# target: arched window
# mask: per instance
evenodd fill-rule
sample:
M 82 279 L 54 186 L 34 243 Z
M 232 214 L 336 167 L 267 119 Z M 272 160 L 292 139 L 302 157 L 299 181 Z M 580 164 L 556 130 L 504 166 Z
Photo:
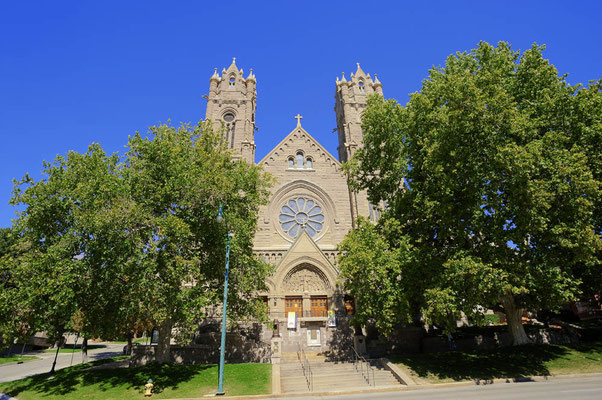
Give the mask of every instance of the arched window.
M 235 80 L 236 80 L 234 75 L 231 75 L 229 79 L 229 87 L 234 87 L 235 85 Z
M 235 124 L 235 120 L 234 122 L 235 117 L 233 113 L 227 112 L 229 113 L 224 114 L 223 119 L 225 121 L 226 133 L 226 137 L 228 141 L 229 139 L 230 144 L 230 148 L 233 148 L 234 144 Z
M 364 85 L 363 81 L 359 81 L 359 84 L 358 85 L 360 93 L 364 93 Z
M 311 169 L 312 169 L 312 160 L 309 156 L 306 160 L 306 168 Z
M 294 159 L 293 157 L 289 157 L 288 160 L 288 168 L 294 168 Z
M 298 152 L 296 155 L 296 159 L 297 163 L 296 167 L 298 168 L 302 168 L 304 167 L 303 162 L 304 164 L 304 159 L 303 154 L 302 152 Z

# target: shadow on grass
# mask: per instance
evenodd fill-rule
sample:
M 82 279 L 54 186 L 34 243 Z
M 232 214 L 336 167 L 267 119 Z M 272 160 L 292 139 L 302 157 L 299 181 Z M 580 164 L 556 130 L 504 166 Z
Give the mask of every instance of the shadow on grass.
M 573 351 L 588 353 L 592 352 L 597 353 L 602 352 L 602 343 L 598 342 L 576 346 L 536 345 L 528 345 L 470 352 L 449 352 L 408 355 L 398 355 L 390 357 L 394 362 L 403 363 L 414 371 L 419 377 L 424 378 L 431 376 L 441 379 L 487 381 L 498 378 L 507 378 L 520 381 L 532 376 L 550 376 L 548 365 L 553 365 L 555 360 L 565 359 L 573 357 Z M 583 353 L 578 357 L 584 357 Z
M 142 367 L 130 368 L 118 368 L 96 369 L 90 367 L 112 362 L 128 357 L 117 357 L 112 359 L 106 359 L 63 369 L 58 371 L 52 376 L 48 374 L 43 374 L 17 381 L 6 386 L 3 391 L 10 396 L 17 397 L 23 392 L 33 392 L 43 395 L 64 396 L 82 387 L 96 385 L 102 390 L 118 387 L 128 390 L 134 389 L 142 393 L 149 377 L 152 377 L 154 386 L 153 393 L 159 393 L 168 388 L 177 389 L 179 384 L 189 381 L 197 374 L 204 370 L 212 367 L 212 365 L 207 365 L 151 364 Z

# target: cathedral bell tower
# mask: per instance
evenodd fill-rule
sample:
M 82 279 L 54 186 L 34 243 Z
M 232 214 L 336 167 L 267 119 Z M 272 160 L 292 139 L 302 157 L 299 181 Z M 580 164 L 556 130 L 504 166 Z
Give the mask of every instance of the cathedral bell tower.
M 232 151 L 234 160 L 242 159 L 253 164 L 255 153 L 254 133 L 256 128 L 255 123 L 256 99 L 256 80 L 252 68 L 246 80 L 243 76 L 243 71 L 236 66 L 234 58 L 229 68 L 223 69 L 220 76 L 216 69 L 210 80 L 210 88 L 207 100 L 206 119 L 213 121 L 216 129 L 224 128 L 224 139 Z
M 383 95 L 382 86 L 375 73 L 373 79 L 363 71 L 358 62 L 356 72 L 351 74 L 349 82 L 345 77 L 344 72 L 340 81 L 337 76 L 335 95 L 335 109 L 339 144 L 338 149 L 340 162 L 347 162 L 358 148 L 363 145 L 363 133 L 361 125 L 362 112 L 367 106 L 366 97 L 375 93 Z M 377 208 L 368 202 L 367 193 L 355 193 L 349 187 L 349 196 L 352 221 L 352 226 L 355 227 L 355 221 L 359 215 L 369 216 L 371 221 L 375 221 L 377 217 Z
M 357 148 L 362 144 L 363 138 L 363 134 L 361 126 L 361 115 L 366 106 L 366 97 L 374 93 L 383 94 L 382 90 L 382 86 L 375 73 L 373 81 L 369 74 L 365 74 L 358 62 L 356 72 L 351 74 L 349 82 L 345 77 L 344 72 L 341 80 L 337 77 L 336 81 L 335 102 L 335 108 L 339 145 L 338 149 L 340 162 L 345 162 L 349 160 Z

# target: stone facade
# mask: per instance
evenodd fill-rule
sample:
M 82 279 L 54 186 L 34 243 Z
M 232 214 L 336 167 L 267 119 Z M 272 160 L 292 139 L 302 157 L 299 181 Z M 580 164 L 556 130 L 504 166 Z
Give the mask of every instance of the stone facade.
M 267 280 L 268 292 L 257 294 L 264 299 L 272 319 L 278 322 L 283 350 L 297 350 L 289 347 L 301 345 L 323 350 L 328 349 L 343 329 L 347 315 L 344 293 L 338 280 L 337 257 L 337 245 L 352 227 L 358 215 L 363 215 L 375 220 L 379 211 L 369 203 L 365 193 L 353 193 L 349 188 L 345 174 L 341 170 L 341 161 L 347 160 L 362 143 L 361 114 L 366 105 L 366 96 L 376 92 L 382 95 L 382 83 L 362 71 L 359 65 L 348 81 L 344 76 L 336 79 L 335 94 L 335 111 L 339 141 L 338 159 L 327 151 L 302 125 L 300 115 L 296 116 L 296 126 L 257 164 L 277 179 L 269 203 L 261 209 L 253 250 L 259 257 L 276 266 L 275 274 Z M 226 127 L 225 139 L 235 154 L 234 158 L 254 162 L 255 146 L 254 142 L 256 97 L 256 79 L 252 71 L 246 79 L 234 62 L 219 75 L 216 70 L 210 81 L 206 118 Z M 291 312 L 297 317 L 290 320 Z

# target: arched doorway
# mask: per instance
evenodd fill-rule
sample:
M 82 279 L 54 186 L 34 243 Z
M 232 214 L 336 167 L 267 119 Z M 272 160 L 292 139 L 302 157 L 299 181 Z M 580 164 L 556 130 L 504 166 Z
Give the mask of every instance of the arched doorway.
M 285 313 L 288 323 L 288 328 L 298 333 L 300 341 L 311 347 L 323 346 L 326 323 L 330 302 L 332 301 L 333 289 L 327 276 L 319 267 L 307 262 L 303 262 L 290 269 L 283 278 L 281 288 L 285 302 Z M 291 321 L 294 316 L 296 321 Z

